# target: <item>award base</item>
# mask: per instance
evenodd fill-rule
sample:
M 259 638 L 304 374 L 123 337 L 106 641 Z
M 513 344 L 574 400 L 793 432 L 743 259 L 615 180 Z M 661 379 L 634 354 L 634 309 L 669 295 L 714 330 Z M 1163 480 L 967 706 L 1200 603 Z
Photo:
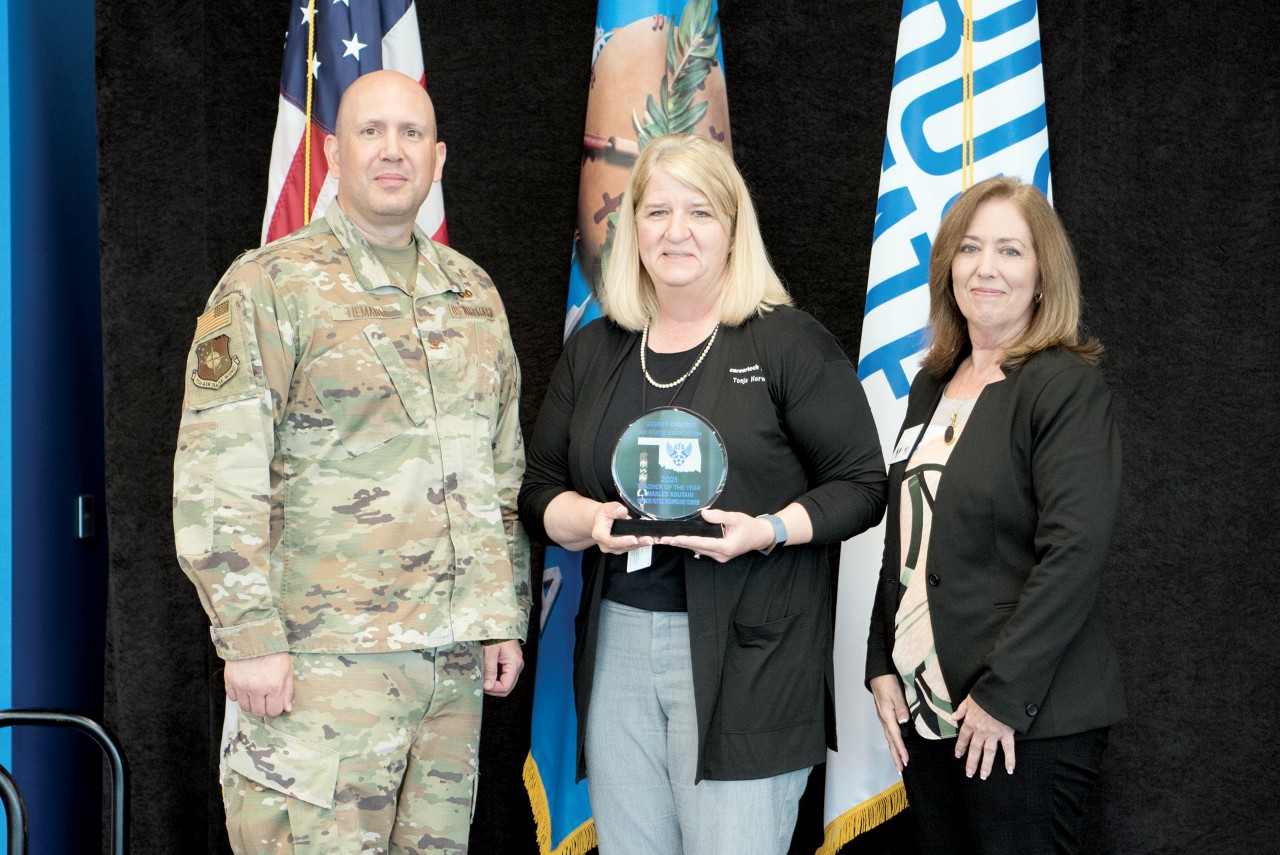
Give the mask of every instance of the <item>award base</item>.
M 619 519 L 614 521 L 611 530 L 612 535 L 626 535 L 658 537 L 684 535 L 720 538 L 724 536 L 723 527 L 698 518 L 682 520 L 634 519 Z

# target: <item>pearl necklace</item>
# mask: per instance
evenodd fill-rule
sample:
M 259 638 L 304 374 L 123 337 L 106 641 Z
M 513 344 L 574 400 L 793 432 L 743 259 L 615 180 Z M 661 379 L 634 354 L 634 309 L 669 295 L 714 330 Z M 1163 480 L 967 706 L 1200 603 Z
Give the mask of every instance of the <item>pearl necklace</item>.
M 664 383 L 656 381 L 649 373 L 647 369 L 646 350 L 651 320 L 647 320 L 642 335 L 640 360 L 643 374 L 648 383 L 659 389 L 670 389 L 683 383 L 694 373 L 703 361 L 717 337 L 719 326 L 718 322 L 713 330 L 706 344 L 693 364 L 685 374 L 673 381 Z

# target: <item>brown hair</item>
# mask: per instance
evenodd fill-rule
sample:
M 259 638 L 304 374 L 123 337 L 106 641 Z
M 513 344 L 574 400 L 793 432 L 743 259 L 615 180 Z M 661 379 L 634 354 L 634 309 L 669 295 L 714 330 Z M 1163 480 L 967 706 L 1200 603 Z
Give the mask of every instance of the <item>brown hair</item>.
M 1038 266 L 1037 287 L 1031 318 L 1021 336 L 1004 350 L 1002 366 L 1016 369 L 1037 352 L 1053 347 L 1064 347 L 1094 364 L 1104 349 L 1099 340 L 1083 331 L 1080 320 L 1081 299 L 1079 274 L 1070 241 L 1058 215 L 1038 188 L 1013 177 L 996 177 L 979 182 L 956 199 L 941 221 L 932 249 L 929 268 L 930 310 L 930 342 L 921 366 L 937 378 L 947 374 L 970 345 L 967 322 L 954 297 L 951 266 L 978 207 L 988 200 L 1008 199 L 1016 205 L 1030 232 Z

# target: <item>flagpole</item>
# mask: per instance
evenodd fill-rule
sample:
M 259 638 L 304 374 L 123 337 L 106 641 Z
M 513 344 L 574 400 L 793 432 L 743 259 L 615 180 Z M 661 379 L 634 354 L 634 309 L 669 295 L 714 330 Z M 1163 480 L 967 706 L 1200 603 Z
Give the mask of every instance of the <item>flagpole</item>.
M 315 0 L 308 0 L 308 18 L 310 22 L 308 29 L 306 105 L 305 112 L 306 119 L 303 137 L 304 145 L 304 164 L 303 173 L 304 179 L 302 224 L 310 224 L 312 127 L 313 123 L 313 102 L 315 71 L 315 42 L 316 20 Z

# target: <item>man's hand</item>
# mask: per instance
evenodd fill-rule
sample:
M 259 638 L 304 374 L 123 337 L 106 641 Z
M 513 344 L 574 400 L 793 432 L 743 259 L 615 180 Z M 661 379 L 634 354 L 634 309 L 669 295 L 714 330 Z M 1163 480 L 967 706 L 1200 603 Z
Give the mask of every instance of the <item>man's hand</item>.
M 497 697 L 506 697 L 514 688 L 524 663 L 521 645 L 517 640 L 508 640 L 498 643 L 483 646 L 483 689 L 486 694 Z
M 291 657 L 286 651 L 250 659 L 227 661 L 224 668 L 224 682 L 227 698 L 238 703 L 241 709 L 259 716 L 275 716 L 292 710 L 293 688 L 293 675 Z

